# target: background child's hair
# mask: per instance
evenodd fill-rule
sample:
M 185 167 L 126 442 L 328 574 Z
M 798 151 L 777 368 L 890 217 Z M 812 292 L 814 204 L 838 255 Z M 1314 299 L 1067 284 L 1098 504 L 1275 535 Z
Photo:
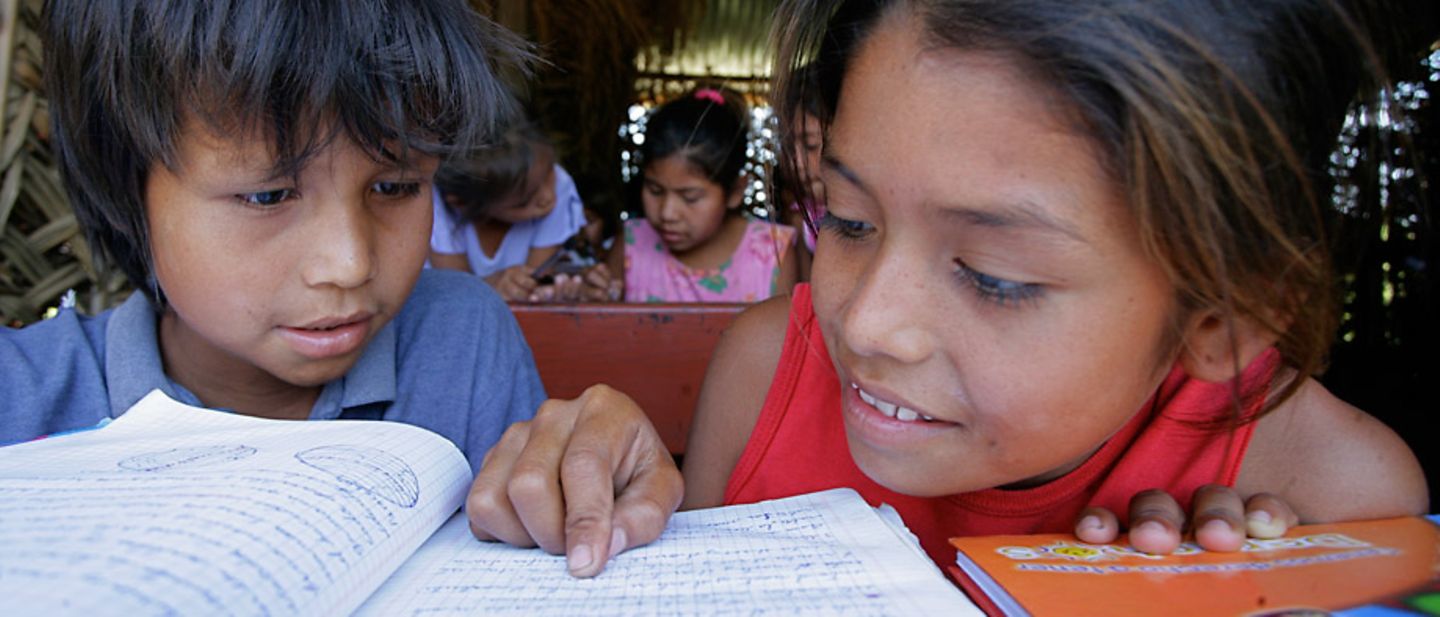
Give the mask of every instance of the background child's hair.
M 803 180 L 808 175 L 819 174 L 819 169 L 802 170 L 803 149 L 799 140 L 804 129 L 802 113 L 816 119 L 824 130 L 831 121 L 831 109 L 821 88 L 820 63 L 811 62 L 790 71 L 789 80 L 792 84 L 788 91 L 798 98 L 793 107 L 777 106 L 794 114 L 779 124 L 780 144 L 790 144 L 795 147 L 782 148 L 778 162 L 772 194 L 788 193 L 793 201 L 819 202 L 819 197 L 812 194 L 810 183 Z M 812 234 L 818 231 L 818 221 L 812 220 L 811 209 L 802 207 L 799 211 L 803 224 L 807 226 Z
M 1174 357 L 1184 320 L 1200 311 L 1215 310 L 1234 327 L 1236 318 L 1247 318 L 1281 335 L 1277 347 L 1296 372 L 1288 374 L 1266 410 L 1288 397 L 1307 375 L 1320 371 L 1336 325 L 1339 299 L 1330 259 L 1328 227 L 1333 219 L 1327 163 L 1348 106 L 1373 54 L 1354 19 L 1333 0 L 1223 0 L 1205 3 L 1147 0 L 974 0 L 844 1 L 786 0 L 777 17 L 777 113 L 783 122 L 803 106 L 808 91 L 817 90 L 833 111 L 847 63 L 872 26 L 889 10 L 913 11 L 933 48 L 999 53 L 1012 59 L 1038 83 L 1057 92 L 1055 112 L 1092 138 L 1105 169 L 1124 187 L 1146 250 L 1163 267 L 1176 290 L 1179 311 L 1157 361 Z M 813 59 L 814 72 L 795 70 Z
M 712 181 L 720 185 L 728 195 L 745 165 L 748 130 L 748 108 L 739 95 L 725 88 L 702 87 L 666 102 L 648 119 L 645 130 L 645 140 L 640 149 L 641 167 L 673 155 L 683 156 Z
M 442 193 L 458 202 L 447 204 L 458 216 L 458 221 L 469 222 L 485 218 L 487 209 L 522 188 L 538 153 L 547 152 L 553 157 L 554 148 L 537 126 L 527 121 L 519 121 L 505 131 L 498 141 L 475 149 L 466 154 L 456 155 L 443 162 L 435 175 L 435 183 Z
M 285 0 L 215 0 L 188 2 L 53 0 L 46 7 L 44 76 L 51 99 L 53 143 L 70 200 L 89 241 L 158 306 L 165 303 L 152 273 L 143 195 L 147 175 L 156 163 L 175 168 L 177 144 L 184 130 L 205 127 L 219 134 L 267 136 L 275 156 L 275 177 L 294 176 L 320 150 L 338 136 L 348 137 L 376 156 L 405 165 L 414 152 L 441 155 L 482 142 L 515 108 L 498 75 L 501 68 L 526 65 L 529 56 L 520 40 L 472 11 L 462 0 L 352 0 L 316 3 Z

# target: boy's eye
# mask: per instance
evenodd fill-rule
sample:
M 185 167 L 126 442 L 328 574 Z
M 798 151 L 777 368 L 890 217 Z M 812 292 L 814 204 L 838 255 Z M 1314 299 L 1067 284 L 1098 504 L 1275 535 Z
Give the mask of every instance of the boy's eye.
M 973 269 L 957 257 L 954 261 L 957 268 L 955 274 L 960 282 L 972 288 L 981 299 L 995 303 L 1001 306 L 1015 306 L 1037 299 L 1043 290 L 1040 284 L 1016 282 L 988 275 Z
M 663 189 L 656 185 L 650 184 L 646 184 L 644 188 L 650 194 L 656 196 L 663 194 Z
M 821 231 L 829 231 L 837 234 L 843 239 L 860 239 L 874 232 L 874 227 L 867 223 L 841 218 L 827 210 L 819 219 L 817 226 Z
M 381 195 L 389 197 L 409 197 L 417 195 L 420 191 L 421 187 L 418 182 L 403 182 L 381 181 L 372 185 L 372 190 Z
M 264 208 L 273 207 L 293 196 L 294 192 L 290 189 L 278 189 L 273 190 L 239 194 L 235 196 L 242 202 L 248 205 Z

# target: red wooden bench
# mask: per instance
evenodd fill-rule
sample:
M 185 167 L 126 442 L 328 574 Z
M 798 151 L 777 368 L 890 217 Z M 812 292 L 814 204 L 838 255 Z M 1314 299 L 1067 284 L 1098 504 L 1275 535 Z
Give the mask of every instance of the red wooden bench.
M 527 305 L 510 305 L 530 346 L 548 395 L 555 398 L 574 398 L 587 387 L 601 382 L 632 396 L 651 419 L 671 453 L 682 456 L 691 420 L 710 355 L 721 333 L 747 304 L 617 304 Z

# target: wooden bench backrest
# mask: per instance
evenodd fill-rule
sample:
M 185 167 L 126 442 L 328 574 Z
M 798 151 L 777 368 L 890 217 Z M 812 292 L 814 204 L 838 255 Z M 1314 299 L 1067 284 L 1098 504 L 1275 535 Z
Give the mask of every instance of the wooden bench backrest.
M 671 453 L 682 456 L 690 423 L 709 359 L 721 333 L 746 306 L 742 304 L 629 304 L 517 305 L 510 306 L 533 352 L 540 376 L 551 398 L 574 398 L 591 385 L 605 383 L 631 396 L 649 416 Z

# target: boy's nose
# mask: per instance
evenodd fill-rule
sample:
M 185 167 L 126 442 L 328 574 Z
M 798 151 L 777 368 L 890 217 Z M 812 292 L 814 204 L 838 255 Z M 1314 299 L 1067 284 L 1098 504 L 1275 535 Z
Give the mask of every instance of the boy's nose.
M 885 356 L 901 363 L 919 363 L 933 353 L 935 338 L 926 329 L 929 320 L 924 317 L 923 312 L 933 308 L 938 299 L 929 293 L 917 267 L 907 267 L 898 255 L 887 256 L 883 248 L 880 254 L 856 279 L 841 316 L 843 337 L 850 350 L 862 356 Z
M 307 226 L 310 256 L 303 270 L 304 282 L 311 287 L 332 286 L 349 289 L 363 285 L 374 277 L 377 261 L 375 253 L 375 224 L 365 203 L 333 204 L 316 208 Z

